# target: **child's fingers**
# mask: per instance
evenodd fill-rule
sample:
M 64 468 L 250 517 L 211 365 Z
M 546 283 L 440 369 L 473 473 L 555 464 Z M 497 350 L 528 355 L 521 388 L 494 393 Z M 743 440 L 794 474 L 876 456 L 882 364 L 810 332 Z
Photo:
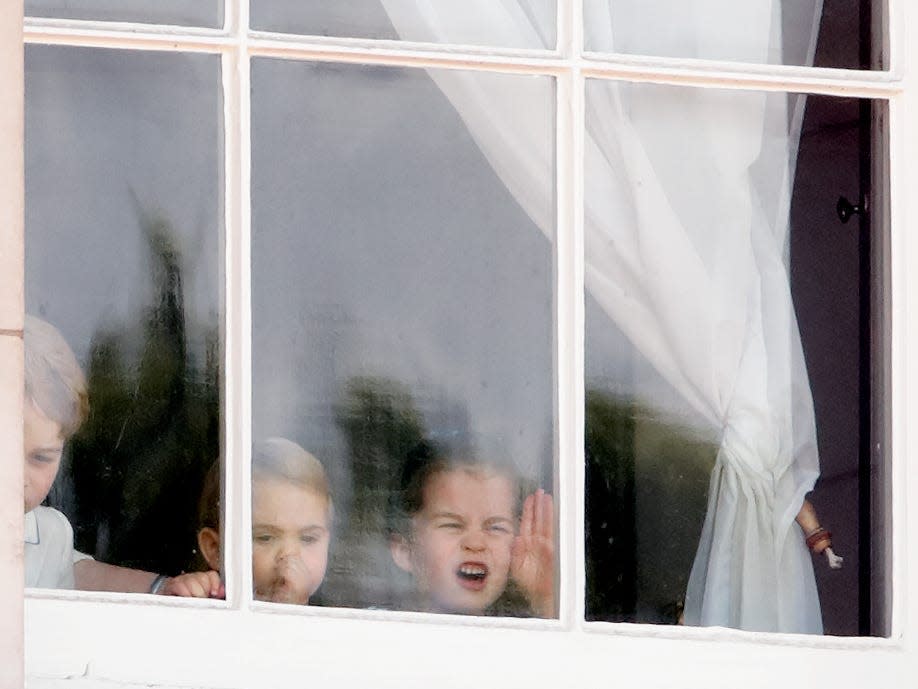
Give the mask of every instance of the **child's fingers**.
M 196 597 L 203 597 L 212 598 L 216 596 L 220 586 L 219 574 L 213 570 L 208 572 L 195 574 L 194 583 L 201 588 L 199 596 L 196 589 Z
M 194 596 L 193 590 L 186 578 L 180 576 L 169 579 L 168 586 L 163 588 L 163 593 L 167 595 L 186 597 L 190 597 Z
M 536 526 L 537 533 L 546 538 L 553 539 L 554 523 L 554 514 L 553 499 L 550 494 L 542 492 L 540 496 L 540 509 L 538 512 L 538 520 Z
M 212 570 L 203 574 L 206 578 L 206 585 L 208 589 L 208 596 L 212 598 L 220 598 L 225 597 L 225 590 L 221 596 L 221 592 L 223 589 L 223 585 L 220 579 L 220 576 L 218 572 Z
M 521 518 L 519 538 L 525 540 L 531 538 L 533 529 L 535 495 L 528 495 L 524 502 Z
M 211 591 L 210 582 L 206 579 L 200 579 L 196 578 L 194 581 L 189 583 L 189 585 L 192 590 L 195 597 L 208 598 L 211 596 Z
M 180 585 L 185 593 L 179 594 L 192 597 L 204 598 L 209 596 L 209 592 L 205 587 L 204 583 L 196 577 L 181 577 Z
M 205 598 L 226 596 L 218 573 L 214 571 L 208 572 L 190 573 L 171 578 L 163 591 L 164 594 L 185 597 L 192 597 Z
M 540 488 L 532 495 L 533 503 L 533 517 L 532 532 L 536 535 L 541 535 L 542 521 L 543 521 L 542 514 L 544 510 L 544 502 L 543 498 L 545 494 L 544 490 Z
M 219 573 L 215 571 L 207 571 L 209 572 L 195 573 L 185 575 L 190 578 L 189 585 L 195 597 L 208 597 L 212 598 L 217 597 L 221 586 Z

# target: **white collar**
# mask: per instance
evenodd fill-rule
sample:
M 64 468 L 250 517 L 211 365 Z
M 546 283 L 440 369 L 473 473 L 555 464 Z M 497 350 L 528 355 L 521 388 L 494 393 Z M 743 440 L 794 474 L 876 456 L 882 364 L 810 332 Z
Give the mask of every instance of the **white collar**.
M 29 544 L 38 545 L 40 542 L 40 537 L 37 517 L 36 517 L 34 509 L 25 514 L 24 542 Z

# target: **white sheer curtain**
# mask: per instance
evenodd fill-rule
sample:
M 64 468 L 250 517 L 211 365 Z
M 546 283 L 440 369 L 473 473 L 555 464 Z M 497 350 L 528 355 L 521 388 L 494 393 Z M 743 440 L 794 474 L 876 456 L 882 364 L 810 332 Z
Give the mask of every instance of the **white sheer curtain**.
M 768 631 L 820 633 L 822 625 L 811 560 L 794 517 L 819 474 L 813 408 L 787 276 L 788 209 L 803 100 L 791 95 L 595 82 L 588 83 L 586 154 L 586 287 L 598 303 L 647 359 L 720 436 L 720 447 L 711 480 L 708 510 L 686 597 L 686 623 Z M 589 48 L 766 63 L 811 60 L 822 0 L 794 1 L 794 21 L 788 21 L 778 0 L 587 0 L 586 39 Z M 485 75 L 439 69 L 432 74 L 511 193 L 549 237 L 553 232 L 553 143 L 537 135 L 554 114 L 506 89 L 506 83 Z M 522 0 L 466 0 L 462 2 L 381 0 L 401 38 L 416 41 L 529 45 L 553 33 L 554 8 Z M 654 15 L 679 20 L 648 28 L 640 12 L 652 8 Z

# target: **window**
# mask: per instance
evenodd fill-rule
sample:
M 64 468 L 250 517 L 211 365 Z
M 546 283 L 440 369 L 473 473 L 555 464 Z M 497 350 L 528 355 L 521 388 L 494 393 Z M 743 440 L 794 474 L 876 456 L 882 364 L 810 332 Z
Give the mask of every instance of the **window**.
M 291 3 L 229 1 L 223 10 L 202 3 L 194 16 L 181 2 L 159 5 L 162 14 L 123 15 L 119 5 L 84 4 L 84 17 L 48 17 L 58 10 L 37 1 L 26 5 L 27 61 L 66 63 L 75 103 L 92 91 L 79 80 L 83 69 L 117 103 L 116 74 L 125 73 L 148 121 L 134 131 L 113 120 L 96 123 L 124 148 L 155 129 L 172 108 L 156 91 L 182 88 L 182 111 L 195 126 L 167 144 L 192 161 L 173 173 L 142 169 L 151 181 L 200 205 L 200 217 L 171 222 L 182 227 L 223 228 L 222 263 L 202 261 L 199 311 L 205 322 L 222 308 L 222 451 L 225 461 L 224 557 L 228 601 L 166 600 L 100 593 L 36 592 L 25 599 L 25 671 L 35 686 L 63 686 L 70 676 L 125 685 L 275 686 L 321 677 L 340 684 L 507 684 L 603 686 L 620 679 L 672 686 L 795 685 L 803 676 L 846 686 L 903 686 L 914 651 L 906 642 L 914 627 L 913 581 L 915 517 L 905 509 L 917 488 L 904 469 L 912 450 L 907 421 L 915 393 L 909 358 L 915 309 L 909 266 L 915 259 L 906 194 L 915 157 L 913 70 L 901 46 L 918 17 L 905 3 L 889 0 L 890 52 L 869 71 L 870 61 L 827 58 L 826 69 L 721 55 L 658 51 L 606 42 L 582 29 L 598 2 L 561 2 L 549 29 L 531 17 L 545 17 L 545 3 L 517 3 L 536 29 L 523 45 L 426 36 L 390 3 L 384 3 L 401 39 L 326 9 L 290 25 Z M 890 190 L 888 207 L 871 194 L 871 247 L 836 246 L 830 237 L 791 236 L 791 287 L 806 357 L 834 346 L 820 341 L 827 292 L 815 271 L 831 246 L 838 260 L 858 260 L 856 318 L 857 370 L 814 384 L 816 425 L 844 431 L 851 405 L 827 413 L 821 406 L 853 383 L 858 404 L 870 410 L 858 438 L 892 442 L 872 483 L 876 523 L 861 517 L 860 532 L 878 535 L 865 557 L 879 581 L 855 582 L 871 605 L 837 629 L 881 638 L 844 639 L 612 622 L 602 620 L 658 621 L 634 602 L 630 611 L 600 610 L 594 597 L 597 533 L 583 521 L 598 493 L 584 491 L 586 422 L 623 380 L 662 404 L 641 417 L 634 395 L 622 428 L 633 459 L 658 456 L 659 419 L 695 419 L 705 404 L 693 404 L 659 360 L 621 344 L 627 318 L 614 319 L 598 285 L 620 286 L 596 268 L 591 208 L 608 202 L 608 180 L 640 183 L 649 201 L 635 212 L 662 212 L 652 188 L 680 178 L 696 186 L 675 217 L 744 211 L 692 204 L 715 167 L 745 151 L 739 138 L 713 156 L 674 126 L 663 137 L 606 126 L 605 109 L 663 119 L 671 102 L 695 106 L 677 121 L 690 133 L 696 113 L 731 112 L 711 126 L 715 146 L 742 117 L 776 117 L 771 137 L 802 126 L 795 204 L 801 204 L 801 168 L 826 177 L 833 170 L 805 158 L 829 156 L 819 146 L 820 127 L 850 127 L 853 151 L 880 155 L 861 164 L 851 184 Z M 468 370 L 493 364 L 508 398 L 483 393 L 467 406 L 487 420 L 483 399 L 518 414 L 533 473 L 554 489 L 557 506 L 559 619 L 471 618 L 366 609 L 358 594 L 356 607 L 275 607 L 252 602 L 249 450 L 254 439 L 312 423 L 321 431 L 335 425 L 313 389 L 294 413 L 279 409 L 302 374 L 330 364 L 324 380 L 406 377 L 429 425 L 448 432 L 466 418 L 454 391 L 469 388 Z M 495 337 L 477 352 L 471 339 L 431 348 L 471 363 L 453 370 L 448 391 L 429 384 L 423 368 L 364 360 L 365 352 L 388 352 L 400 333 L 380 333 L 380 322 L 420 314 L 462 294 L 470 330 Z M 451 104 L 486 163 L 448 158 L 456 151 L 421 136 L 416 151 L 388 133 L 406 125 L 398 117 L 430 115 L 428 98 Z M 381 224 L 422 255 L 385 256 L 393 248 L 368 232 L 364 218 L 329 215 L 374 207 Z M 405 193 L 424 176 L 405 168 L 427 156 L 432 176 L 443 173 L 443 196 L 425 205 Z M 295 299 L 308 324 L 322 323 L 323 340 L 297 361 L 305 339 L 275 305 Z M 2 342 L 4 371 L 18 371 L 16 328 L 21 324 L 17 278 Z M 4 447 L 17 455 L 22 413 L 14 398 L 4 416 Z M 787 93 L 808 94 L 812 113 L 825 106 L 822 121 L 795 124 Z M 477 263 L 485 276 L 520 270 L 520 275 L 463 291 L 462 271 Z M 367 186 L 366 147 L 376 146 L 387 186 Z M 421 259 L 440 295 L 401 277 Z M 49 155 L 77 145 L 48 118 Z M 531 416 L 549 419 L 535 434 L 524 411 L 526 374 L 534 380 Z M 305 217 L 335 239 L 312 246 L 309 232 L 294 232 Z M 428 339 L 448 339 L 454 326 L 430 315 Z M 756 175 L 787 169 L 787 146 L 776 147 L 776 169 L 757 160 Z M 487 118 L 503 106 L 522 110 L 509 129 Z M 492 175 L 486 181 L 449 178 L 464 163 Z M 777 194 L 756 199 L 765 216 L 789 202 Z M 133 223 L 150 215 L 144 190 L 136 189 Z M 112 209 L 103 198 L 85 217 L 105 211 L 131 216 L 131 201 Z M 365 259 L 384 256 L 394 274 L 374 274 Z M 404 217 L 425 218 L 441 236 L 401 223 Z M 366 115 L 385 113 L 385 99 L 405 107 L 382 122 Z M 488 231 L 487 222 L 522 230 L 515 239 Z M 80 167 L 77 182 L 91 184 L 106 172 Z M 275 327 L 292 345 L 287 350 L 262 336 Z M 18 174 L 4 170 L 13 199 L 22 196 Z M 13 59 L 2 78 L 19 84 L 21 66 Z M 3 257 L 20 245 L 17 231 L 3 240 Z M 299 276 L 296 255 L 309 249 L 309 271 Z M 289 97 L 276 98 L 269 81 L 289 84 Z M 507 337 L 488 322 L 509 319 L 513 337 Z M 461 233 L 444 208 L 476 227 Z M 0 145 L 18 151 L 18 135 L 3 134 Z M 705 437 L 690 438 L 704 466 Z M 628 150 L 635 140 L 646 143 L 645 159 Z M 460 192 L 474 197 L 477 209 L 462 209 Z M 857 132 L 873 127 L 875 133 L 861 147 Z M 202 255 L 213 257 L 220 247 L 202 242 Z M 206 358 L 209 340 L 202 330 L 199 353 Z M 266 33 L 281 30 L 315 32 L 313 36 Z M 842 192 L 857 206 L 862 189 Z M 610 178 L 592 174 L 606 160 Z M 489 104 L 477 110 L 471 92 Z M 646 490 L 641 500 L 666 500 Z M 616 48 L 622 55 L 585 53 Z M 528 143 L 554 144 L 546 153 Z M 294 276 L 305 288 L 287 290 Z M 666 548 L 675 559 L 693 555 Z M 436 279 L 449 269 L 454 283 Z M 404 299 L 384 299 L 401 288 Z

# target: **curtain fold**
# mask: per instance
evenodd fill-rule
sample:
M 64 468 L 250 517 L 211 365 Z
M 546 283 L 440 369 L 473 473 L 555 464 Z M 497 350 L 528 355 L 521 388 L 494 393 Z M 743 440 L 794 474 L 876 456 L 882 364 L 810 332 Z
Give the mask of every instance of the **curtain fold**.
M 721 442 L 710 484 L 708 510 L 686 595 L 685 622 L 766 631 L 820 633 L 821 618 L 810 556 L 794 518 L 818 474 L 814 413 L 787 274 L 788 217 L 803 98 L 789 94 L 682 88 L 594 80 L 587 85 L 585 157 L 585 282 L 598 304 L 669 384 L 704 418 Z M 779 0 L 590 0 L 585 4 L 587 45 L 593 49 L 652 52 L 763 63 L 780 62 L 784 54 L 812 59 L 821 0 L 794 2 L 795 22 L 787 24 Z M 553 116 L 483 73 L 436 69 L 430 74 L 457 110 L 479 147 L 513 196 L 550 239 L 554 230 L 554 143 L 539 136 Z M 463 3 L 381 0 L 400 36 L 406 40 L 517 46 L 551 34 L 554 8 L 515 0 L 475 0 Z M 681 18 L 677 31 L 651 29 L 641 12 Z

